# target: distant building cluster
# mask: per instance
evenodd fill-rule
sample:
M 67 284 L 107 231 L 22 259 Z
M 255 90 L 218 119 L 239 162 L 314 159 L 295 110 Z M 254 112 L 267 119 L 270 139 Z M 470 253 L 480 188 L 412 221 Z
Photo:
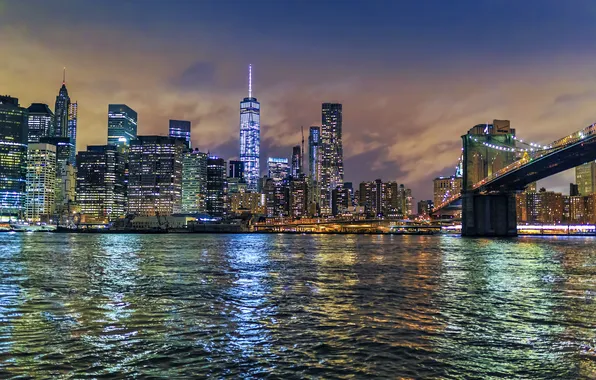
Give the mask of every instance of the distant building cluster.
M 290 157 L 267 157 L 267 168 L 260 168 L 260 104 L 252 92 L 252 75 L 249 67 L 249 95 L 240 102 L 239 160 L 228 160 L 202 151 L 191 144 L 191 121 L 170 119 L 167 137 L 138 135 L 138 113 L 126 104 L 109 104 L 107 108 L 107 129 L 106 144 L 87 146 L 85 150 L 76 152 L 78 102 L 71 102 L 64 79 L 53 110 L 46 104 L 34 103 L 27 108 L 21 107 L 17 98 L 0 95 L 0 221 L 18 221 L 96 225 L 149 217 L 166 220 L 173 215 L 197 215 L 210 221 L 223 220 L 247 215 L 268 218 L 320 218 L 353 216 L 375 218 L 406 218 L 416 213 L 411 190 L 395 182 L 364 182 L 355 190 L 350 182 L 344 182 L 344 168 L 342 130 L 342 103 L 323 103 L 321 109 L 321 125 L 309 127 L 307 148 L 303 133 L 302 144 L 293 146 Z M 428 203 L 417 211 L 428 214 Z
M 528 186 L 524 192 L 517 194 L 516 201 L 518 223 L 538 224 L 596 224 L 596 162 L 589 162 L 575 168 L 576 183 L 570 183 L 569 196 L 542 188 L 537 191 L 535 182 Z

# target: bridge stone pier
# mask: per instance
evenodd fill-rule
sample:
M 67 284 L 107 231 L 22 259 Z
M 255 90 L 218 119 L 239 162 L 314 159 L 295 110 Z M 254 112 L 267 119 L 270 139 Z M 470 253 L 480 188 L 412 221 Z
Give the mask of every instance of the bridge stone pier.
M 516 199 L 515 192 L 506 192 L 486 194 L 481 194 L 470 192 L 462 193 L 462 228 L 461 232 L 462 236 L 506 237 L 509 236 L 517 236 Z

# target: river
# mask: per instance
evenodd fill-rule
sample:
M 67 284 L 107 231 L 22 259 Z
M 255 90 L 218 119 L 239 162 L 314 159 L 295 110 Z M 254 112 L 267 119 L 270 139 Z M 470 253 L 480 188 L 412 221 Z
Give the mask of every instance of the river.
M 524 237 L 509 239 L 469 239 L 445 236 L 292 235 L 251 234 L 228 235 L 172 234 L 160 235 L 24 234 L 0 234 L 0 378 L 27 376 L 37 378 L 205 378 L 464 378 L 493 379 L 510 378 L 571 379 L 596 377 L 596 237 Z

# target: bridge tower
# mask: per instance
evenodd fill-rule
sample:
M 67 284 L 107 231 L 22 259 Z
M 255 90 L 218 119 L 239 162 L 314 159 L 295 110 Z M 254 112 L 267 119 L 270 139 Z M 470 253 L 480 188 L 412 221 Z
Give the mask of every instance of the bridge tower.
M 463 148 L 462 208 L 462 236 L 516 236 L 517 230 L 515 192 L 508 191 L 484 193 L 473 187 L 476 183 L 498 171 L 516 160 L 516 153 L 506 148 L 515 148 L 515 130 L 511 128 L 509 120 L 494 120 L 492 124 L 483 124 L 477 125 L 470 129 L 467 134 L 462 136 Z

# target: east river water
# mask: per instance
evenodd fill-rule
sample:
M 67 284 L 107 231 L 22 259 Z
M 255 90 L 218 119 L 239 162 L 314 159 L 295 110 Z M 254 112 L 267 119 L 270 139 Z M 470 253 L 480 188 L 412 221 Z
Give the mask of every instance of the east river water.
M 523 237 L 512 239 L 471 239 L 443 236 L 281 235 L 254 234 L 240 235 L 110 235 L 37 233 L 0 235 L 0 378 L 49 378 L 392 378 L 565 379 L 596 378 L 596 238 L 568 237 Z

